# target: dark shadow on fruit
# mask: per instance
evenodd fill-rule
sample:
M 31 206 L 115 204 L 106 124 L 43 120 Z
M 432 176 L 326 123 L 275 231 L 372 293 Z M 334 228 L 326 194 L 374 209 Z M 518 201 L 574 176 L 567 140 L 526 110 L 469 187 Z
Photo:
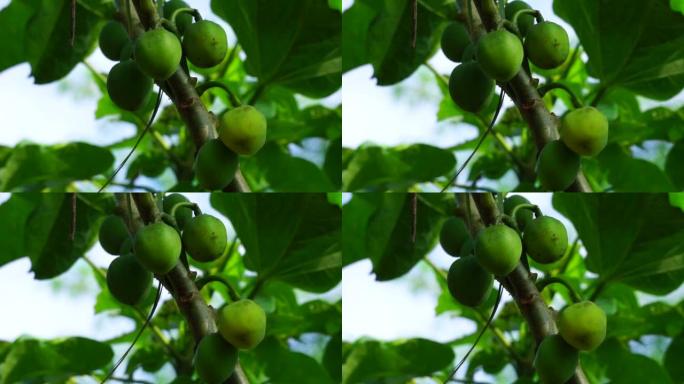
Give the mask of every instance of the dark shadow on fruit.
M 543 188 L 548 191 L 562 191 L 566 189 L 573 183 L 576 178 L 580 168 L 580 157 L 566 146 L 561 140 L 555 140 L 546 144 L 539 155 L 536 168 L 539 180 Z
M 493 80 L 487 76 L 476 61 L 471 61 L 458 65 L 452 72 L 449 79 L 449 92 L 452 99 L 459 107 L 465 111 L 474 113 L 483 109 L 490 101 L 493 96 L 495 84 Z
M 538 347 L 534 361 L 534 366 L 541 379 L 541 384 L 561 384 L 566 382 L 572 377 L 579 362 L 579 352 L 565 341 L 560 335 L 551 335 L 544 338 Z
M 203 337 L 199 343 L 196 352 L 194 360 L 194 364 L 198 374 L 202 380 L 208 384 L 218 384 L 223 383 L 233 374 L 238 358 L 238 352 L 236 348 L 222 338 L 220 334 L 216 333 L 212 333 Z
M 457 257 L 461 255 L 461 250 L 465 243 L 470 239 L 470 235 L 465 223 L 462 219 L 455 217 L 449 217 L 442 225 L 440 232 L 440 245 L 449 255 Z
M 153 87 L 153 80 L 142 72 L 137 64 L 132 60 L 127 60 L 116 64 L 110 71 L 107 80 L 107 89 L 110 99 L 119 107 L 124 110 L 133 111 L 137 110 L 143 107 Z
M 121 217 L 116 215 L 109 215 L 102 222 L 99 229 L 99 242 L 103 249 L 108 253 L 114 255 L 119 255 L 123 244 L 130 236 L 125 223 Z
M 493 281 L 493 276 L 482 267 L 473 256 L 465 256 L 453 262 L 448 272 L 447 279 L 447 284 L 450 294 L 460 303 L 467 306 L 474 307 L 481 305 L 488 297 L 492 287 Z
M 100 32 L 98 43 L 103 54 L 109 59 L 115 61 L 119 61 L 122 50 L 127 43 L 129 43 L 129 36 L 122 24 L 114 21 L 108 21 Z
M 153 277 L 151 273 L 143 268 L 133 255 L 129 253 L 121 256 L 113 260 L 108 269 L 106 277 L 107 285 L 113 297 L 122 303 L 133 306 L 139 304 L 147 295 L 151 287 Z
M 441 37 L 441 48 L 446 57 L 455 62 L 461 62 L 466 47 L 471 43 L 469 34 L 465 25 L 459 22 L 451 22 L 444 30 Z
M 237 170 L 239 161 L 237 154 L 232 151 L 228 148 L 218 139 L 212 139 L 205 142 L 199 150 L 195 163 L 195 171 L 199 184 L 205 189 L 210 191 L 221 190 L 228 186 L 233 179 Z

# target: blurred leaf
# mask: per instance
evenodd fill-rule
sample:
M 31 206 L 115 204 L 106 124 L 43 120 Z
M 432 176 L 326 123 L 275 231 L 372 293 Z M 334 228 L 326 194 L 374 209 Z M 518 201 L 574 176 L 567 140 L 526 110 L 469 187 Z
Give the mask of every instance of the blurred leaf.
M 599 348 L 596 353 L 601 364 L 607 370 L 606 375 L 611 383 L 630 384 L 655 383 L 672 384 L 672 382 L 663 368 L 655 361 L 645 356 L 638 354 L 634 354 L 620 345 L 620 343 L 614 339 L 608 339 Z
M 673 382 L 684 382 L 684 366 L 682 366 L 681 361 L 684 354 L 684 333 L 680 333 L 677 337 L 673 338 L 665 353 L 664 360 L 664 366 Z
M 26 255 L 25 245 L 24 241 L 26 224 L 31 214 L 37 205 L 39 194 L 14 194 L 0 206 L 0 217 L 3 217 L 0 221 L 0 233 L 13 234 L 10 236 L 0 236 L 0 249 L 3 249 L 0 253 L 0 266 L 4 265 Z
M 254 358 L 259 361 L 261 365 L 265 367 L 265 373 L 269 379 L 261 381 L 276 384 L 289 384 L 293 383 L 310 384 L 331 384 L 334 382 L 323 367 L 313 358 L 305 354 L 288 350 L 285 345 L 280 344 L 275 338 L 268 337 L 254 351 Z
M 616 145 L 608 145 L 598 156 L 598 160 L 614 190 L 618 192 L 658 192 L 675 191 L 676 189 L 672 184 L 663 171 L 654 164 L 645 160 L 634 158 L 629 155 Z

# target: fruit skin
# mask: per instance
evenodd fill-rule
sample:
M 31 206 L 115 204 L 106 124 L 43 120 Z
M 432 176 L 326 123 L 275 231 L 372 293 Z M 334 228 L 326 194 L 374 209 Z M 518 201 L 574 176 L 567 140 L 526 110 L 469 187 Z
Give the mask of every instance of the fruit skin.
M 249 156 L 254 155 L 265 144 L 267 131 L 267 121 L 263 114 L 253 107 L 248 105 L 243 105 L 228 111 L 220 117 L 219 126 L 219 137 L 224 144 L 233 151 L 240 155 Z
M 549 142 L 545 145 L 540 154 L 537 163 L 537 171 L 538 177 L 543 188 L 548 191 L 562 191 L 566 189 L 573 183 L 576 178 L 580 168 L 580 159 L 578 155 L 567 147 L 563 142 L 559 140 Z
M 124 221 L 120 216 L 114 215 L 109 215 L 102 222 L 99 229 L 99 241 L 103 249 L 108 253 L 112 255 L 119 255 L 123 244 L 130 236 Z
M 517 232 L 503 224 L 496 224 L 486 228 L 479 233 L 475 246 L 475 256 L 478 262 L 489 272 L 497 276 L 505 276 L 515 269 L 519 261 L 522 250 L 522 244 L 519 236 Z
M 163 200 L 163 211 L 168 214 L 170 214 L 174 206 L 179 203 L 190 202 L 186 197 L 182 195 L 177 193 L 173 193 L 165 196 Z M 191 208 L 187 207 L 180 207 L 176 209 L 174 217 L 178 226 L 181 230 L 184 229 L 185 224 L 193 217 L 193 213 Z
M 138 304 L 145 298 L 151 287 L 152 283 L 152 274 L 143 268 L 133 255 L 129 253 L 121 256 L 113 260 L 108 268 L 106 277 L 107 285 L 113 297 L 122 303 L 134 306 Z
M 477 59 L 483 71 L 489 76 L 499 82 L 506 82 L 512 79 L 520 70 L 524 55 L 523 45 L 517 36 L 505 30 L 501 29 L 496 31 L 488 33 L 480 39 L 477 49 Z
M 605 340 L 607 321 L 606 316 L 604 311 L 594 303 L 590 301 L 583 301 L 571 305 L 564 308 L 559 314 L 557 323 L 558 323 L 559 332 L 565 341 L 577 349 L 584 351 L 591 351 L 598 347 Z
M 133 254 L 133 241 L 132 237 L 128 236 L 127 236 L 121 246 L 118 254 L 121 255 Z
M 202 68 L 209 68 L 217 65 L 221 63 L 227 54 L 227 37 L 225 32 L 221 26 L 211 21 L 206 20 L 202 20 L 188 26 L 185 31 L 182 44 L 185 54 L 189 61 L 196 66 Z
M 459 255 L 462 256 L 474 255 L 474 245 L 475 243 L 473 239 L 469 237 L 464 243 L 462 247 L 461 248 Z
M 218 139 L 211 139 L 204 143 L 198 152 L 195 162 L 195 172 L 200 185 L 207 190 L 221 190 L 230 184 L 234 177 L 238 167 L 239 160 L 237 154 L 232 151 L 228 148 Z
M 557 384 L 564 383 L 572 377 L 579 362 L 579 352 L 565 341 L 560 335 L 551 335 L 544 338 L 538 347 L 534 361 L 534 366 L 541 379 L 541 384 Z
M 568 147 L 580 156 L 594 156 L 601 152 L 605 147 L 607 143 L 609 127 L 608 119 L 597 109 L 593 107 L 583 107 L 569 112 L 562 118 L 560 132 L 561 138 Z
M 146 226 L 139 230 L 135 237 L 134 246 L 134 253 L 140 264 L 150 271 L 156 274 L 167 274 L 177 263 L 182 249 L 181 238 L 174 228 L 162 222 L 157 222 Z
M 243 299 L 227 305 L 220 309 L 217 319 L 218 328 L 223 338 L 234 346 L 239 349 L 251 349 L 258 345 L 263 339 L 265 335 L 266 323 L 266 315 L 262 308 L 252 300 L 247 299 Z
M 442 225 L 439 238 L 441 246 L 449 255 L 457 257 L 461 255 L 460 252 L 466 241 L 471 238 L 465 223 L 462 219 L 455 217 L 449 217 Z
M 476 58 L 476 53 L 477 45 L 474 43 L 470 43 L 464 50 L 461 58 L 463 63 L 474 61 Z
M 134 42 L 130 41 L 127 41 L 125 45 L 121 49 L 119 57 L 119 61 L 123 61 L 131 59 L 132 61 L 133 57 L 134 45 Z
M 474 256 L 465 256 L 453 262 L 448 272 L 447 279 L 447 284 L 450 294 L 460 303 L 467 306 L 474 307 L 481 305 L 488 298 L 493 282 L 493 276 L 482 267 L 477 261 Z
M 444 30 L 441 37 L 441 47 L 444 54 L 453 62 L 459 62 L 462 60 L 463 54 L 466 48 L 470 43 L 470 37 L 466 27 L 461 22 L 451 22 Z
M 564 63 L 568 56 L 569 52 L 569 39 L 565 30 L 559 25 L 552 22 L 545 21 L 531 27 L 526 36 L 524 44 L 526 54 L 531 62 L 538 67 L 545 69 L 552 69 L 558 67 Z
M 566 229 L 560 221 L 550 216 L 542 216 L 537 218 L 527 225 L 523 235 L 523 244 L 528 255 L 538 262 L 544 264 L 552 263 L 561 259 L 564 255 L 567 249 L 568 243 L 568 238 Z
M 146 32 L 139 38 L 135 45 L 134 52 L 135 60 L 143 72 L 149 76 L 157 80 L 165 80 L 175 73 L 179 66 L 182 55 L 182 49 L 181 44 L 178 39 L 174 34 L 163 29 L 155 29 Z
M 134 111 L 143 107 L 153 86 L 153 80 L 143 73 L 137 64 L 132 60 L 125 60 L 115 65 L 110 71 L 107 78 L 107 89 L 109 97 L 116 105 L 122 109 L 130 111 Z
M 181 0 L 168 0 L 164 5 L 163 12 L 164 10 L 164 17 L 170 20 L 173 13 L 177 10 L 183 8 L 192 8 L 185 2 Z M 192 14 L 184 13 L 179 15 L 176 19 L 176 26 L 179 32 L 183 34 L 188 26 L 192 24 L 193 20 Z
M 194 364 L 198 374 L 203 381 L 209 384 L 219 384 L 224 382 L 233 374 L 238 358 L 238 352 L 236 348 L 222 338 L 220 334 L 216 333 L 212 333 L 203 337 L 200 341 L 197 348 L 194 360 Z
M 480 66 L 476 61 L 470 61 L 457 66 L 452 72 L 449 79 L 449 92 L 452 99 L 460 108 L 466 111 L 474 113 L 483 109 L 490 101 L 493 95 L 495 84 L 493 80 L 487 76 Z
M 517 12 L 524 9 L 532 9 L 531 6 L 523 1 L 518 0 L 507 3 L 505 9 L 505 15 L 507 20 L 511 21 Z M 534 17 L 531 15 L 520 15 L 517 20 L 517 26 L 520 32 L 523 37 L 527 35 L 529 28 L 534 25 Z
M 519 205 L 524 204 L 530 204 L 529 200 L 519 195 L 513 195 L 506 198 L 504 202 L 504 210 L 505 214 L 510 216 L 515 208 Z M 519 209 L 516 213 L 516 218 L 515 216 L 516 223 L 519 229 L 523 231 L 526 227 L 533 219 L 533 212 L 528 209 Z
M 103 54 L 109 59 L 115 61 L 119 61 L 120 56 L 122 49 L 129 41 L 129 36 L 122 24 L 114 21 L 110 21 L 101 29 L 99 36 L 99 46 Z
M 208 262 L 218 259 L 223 253 L 227 245 L 227 234 L 225 226 L 220 220 L 213 216 L 205 214 L 202 214 L 190 220 L 185 226 L 182 236 L 182 242 L 187 253 L 194 259 L 201 262 Z

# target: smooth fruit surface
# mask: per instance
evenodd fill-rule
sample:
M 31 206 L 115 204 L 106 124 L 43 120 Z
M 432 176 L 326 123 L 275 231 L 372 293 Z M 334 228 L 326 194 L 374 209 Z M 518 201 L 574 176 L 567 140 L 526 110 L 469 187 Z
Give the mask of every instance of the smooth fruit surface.
M 164 5 L 163 12 L 164 10 L 164 17 L 170 20 L 170 19 L 175 11 L 182 8 L 192 8 L 185 2 L 181 0 L 168 0 Z M 184 33 L 187 27 L 193 23 L 193 17 L 188 13 L 179 14 L 175 20 L 178 31 L 182 34 Z
M 109 215 L 102 222 L 99 229 L 99 241 L 103 249 L 108 253 L 114 255 L 118 255 L 125 240 L 130 237 L 128 230 L 122 218 L 116 215 Z
M 172 33 L 163 29 L 156 29 L 145 32 L 135 44 L 134 53 L 135 60 L 143 72 L 149 76 L 157 80 L 166 80 L 177 70 L 182 56 L 182 49 L 181 44 L 176 36 Z
M 530 204 L 529 200 L 522 196 L 518 195 L 513 195 L 506 198 L 504 202 L 504 211 L 506 215 L 512 215 L 513 211 L 518 205 L 525 204 Z M 533 212 L 528 209 L 519 209 L 516 213 L 515 217 L 516 223 L 518 227 L 521 231 L 525 229 L 526 225 L 533 220 Z
M 168 225 L 161 222 L 157 222 L 144 227 L 137 232 L 134 243 L 134 253 L 139 262 L 147 269 L 156 274 L 165 274 L 171 270 L 177 263 L 182 249 L 181 239 L 176 230 Z
M 263 114 L 253 107 L 248 105 L 244 105 L 228 111 L 220 117 L 219 128 L 219 136 L 221 140 L 226 146 L 239 155 L 250 156 L 256 153 L 265 144 L 267 131 L 267 121 Z
M 561 384 L 566 382 L 572 377 L 579 362 L 579 352 L 571 346 L 559 335 L 551 335 L 544 338 L 538 347 L 534 361 L 534 366 L 541 379 L 542 384 Z
M 204 189 L 212 191 L 215 190 L 221 190 L 230 184 L 234 177 L 238 167 L 238 155 L 228 148 L 219 139 L 212 139 L 205 142 L 199 150 L 195 163 L 195 171 L 199 183 Z
M 477 46 L 475 43 L 471 43 L 464 49 L 461 60 L 464 63 L 468 62 L 473 61 L 476 59 L 476 50 Z
M 545 145 L 540 154 L 537 163 L 537 171 L 538 177 L 543 188 L 548 191 L 562 191 L 568 188 L 576 178 L 580 168 L 580 159 L 578 155 L 571 150 L 560 140 L 556 140 L 550 142 Z
M 208 384 L 219 384 L 225 382 L 232 374 L 235 368 L 238 357 L 238 352 L 236 348 L 222 338 L 220 334 L 216 333 L 212 333 L 203 337 L 199 343 L 196 352 L 194 361 L 197 372 L 201 379 Z
M 221 63 L 227 54 L 227 37 L 225 32 L 221 26 L 211 21 L 206 20 L 202 20 L 188 26 L 185 31 L 182 44 L 186 56 L 191 63 L 198 67 L 205 68 L 213 67 Z
M 153 80 L 144 74 L 136 63 L 132 60 L 125 60 L 115 65 L 110 71 L 107 78 L 107 89 L 110 99 L 119 107 L 125 110 L 134 111 L 144 106 L 146 100 L 153 87 Z
M 591 351 L 598 347 L 605 340 L 607 321 L 605 313 L 600 307 L 590 301 L 583 301 L 566 307 L 560 313 L 558 319 L 558 324 L 559 332 L 565 341 L 577 349 L 584 351 Z
M 469 61 L 457 66 L 452 72 L 449 79 L 449 90 L 452 100 L 462 109 L 469 112 L 477 112 L 483 109 L 489 102 L 493 95 L 495 84 L 493 80 L 486 75 L 480 66 L 476 61 Z
M 523 46 L 517 36 L 505 30 L 501 29 L 496 31 L 488 33 L 480 39 L 477 49 L 477 58 L 483 71 L 489 76 L 499 82 L 506 82 L 510 80 L 520 71 L 524 53 Z
M 177 193 L 173 193 L 165 196 L 163 200 L 163 211 L 168 214 L 171 214 L 174 207 L 175 206 L 180 203 L 186 203 L 190 201 L 186 197 L 182 195 Z M 193 215 L 191 208 L 187 207 L 179 207 L 175 210 L 174 217 L 179 228 L 182 230 L 187 222 L 192 219 Z
M 553 69 L 563 64 L 567 58 L 569 53 L 569 39 L 565 30 L 560 25 L 546 21 L 532 26 L 526 36 L 524 45 L 526 54 L 533 64 L 543 69 Z
M 227 245 L 227 233 L 224 225 L 218 218 L 206 214 L 202 214 L 191 219 L 186 225 L 183 231 L 182 238 L 183 244 L 187 253 L 194 259 L 201 262 L 207 262 L 215 260 L 221 256 Z
M 473 256 L 465 256 L 453 262 L 448 272 L 447 279 L 447 283 L 450 294 L 460 303 L 467 306 L 474 307 L 481 305 L 487 298 L 492 287 L 493 281 L 493 276 L 483 268 Z
M 522 243 L 516 231 L 503 224 L 496 224 L 486 228 L 479 233 L 475 246 L 475 256 L 480 264 L 489 272 L 497 276 L 505 276 L 515 269 L 519 261 L 522 250 Z
M 526 9 L 532 9 L 528 4 L 523 1 L 516 0 L 506 4 L 505 11 L 505 15 L 507 20 L 513 21 L 513 18 L 518 11 Z M 529 29 L 534 23 L 534 16 L 527 14 L 523 15 L 520 15 L 517 20 L 517 26 L 520 32 L 523 37 L 527 34 Z
M 572 111 L 568 113 L 562 118 L 560 132 L 561 138 L 565 144 L 577 154 L 583 156 L 594 156 L 601 152 L 605 147 L 607 143 L 609 127 L 608 119 L 597 109 L 593 107 L 584 107 Z
M 564 255 L 567 249 L 568 243 L 568 236 L 565 226 L 558 220 L 549 216 L 542 216 L 537 218 L 527 225 L 523 235 L 523 244 L 528 255 L 538 262 L 543 264 L 552 263 L 561 259 Z
M 100 32 L 98 43 L 103 54 L 109 59 L 114 61 L 118 61 L 123 48 L 129 41 L 129 36 L 122 24 L 114 21 L 108 21 Z
M 239 349 L 249 349 L 253 348 L 261 342 L 265 336 L 266 324 L 266 315 L 262 308 L 253 301 L 247 299 L 243 299 L 222 307 L 218 314 L 217 324 L 220 332 L 224 339 Z
M 466 28 L 461 22 L 451 22 L 444 30 L 441 37 L 441 47 L 443 52 L 451 61 L 460 62 L 462 59 L 463 54 L 466 48 L 470 43 L 470 37 Z
M 141 302 L 146 296 L 150 289 L 152 282 L 152 274 L 148 271 L 144 269 L 132 254 L 125 254 L 113 260 L 108 268 L 106 277 L 107 285 L 111 293 L 119 302 L 134 306 Z
M 459 256 L 464 243 L 471 237 L 465 223 L 462 219 L 455 217 L 449 217 L 442 225 L 440 232 L 440 237 L 439 237 L 441 246 L 450 256 Z

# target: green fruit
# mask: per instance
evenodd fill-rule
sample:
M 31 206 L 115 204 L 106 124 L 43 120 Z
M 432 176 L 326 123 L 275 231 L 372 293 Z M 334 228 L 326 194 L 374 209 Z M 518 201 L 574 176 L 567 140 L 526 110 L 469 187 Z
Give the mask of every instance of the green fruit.
M 465 49 L 470 43 L 470 37 L 468 32 L 466 26 L 459 22 L 451 22 L 444 30 L 441 37 L 441 47 L 443 52 L 451 61 L 460 62 L 462 58 Z
M 109 59 L 114 61 L 118 61 L 122 50 L 129 41 L 129 37 L 127 32 L 123 25 L 114 21 L 110 21 L 101 29 L 99 37 L 99 46 L 103 54 Z
M 467 306 L 474 307 L 481 305 L 488 297 L 493 283 L 493 276 L 482 267 L 473 256 L 465 256 L 452 263 L 447 276 L 447 283 L 450 294 L 460 303 Z
M 147 269 L 156 274 L 166 274 L 176 265 L 179 259 L 182 248 L 181 238 L 175 229 L 168 225 L 161 222 L 157 222 L 146 226 L 139 230 L 135 237 L 134 244 L 134 253 L 139 262 Z
M 154 79 L 163 81 L 170 77 L 177 71 L 182 55 L 182 49 L 181 44 L 176 36 L 172 33 L 164 29 L 155 29 L 146 32 L 140 37 L 135 45 L 134 52 L 135 60 L 143 72 Z
M 132 254 L 127 254 L 114 259 L 108 268 L 106 277 L 107 285 L 113 297 L 122 303 L 133 306 L 139 304 L 146 296 L 150 289 L 152 282 L 152 274 L 143 268 Z
M 163 9 L 165 18 L 170 19 L 175 11 L 182 8 L 192 8 L 188 4 L 181 0 L 170 0 L 165 3 Z M 175 21 L 176 23 L 176 27 L 181 34 L 185 33 L 186 28 L 193 23 L 193 18 L 191 14 L 187 13 L 183 13 L 178 15 Z
M 194 259 L 201 262 L 208 262 L 218 259 L 223 253 L 227 245 L 227 234 L 225 226 L 220 220 L 213 216 L 204 214 L 195 217 L 188 222 L 183 230 L 182 239 L 184 247 L 187 253 Z
M 607 321 L 605 313 L 600 307 L 590 301 L 583 301 L 566 307 L 560 313 L 558 319 L 558 324 L 559 332 L 565 341 L 577 349 L 584 351 L 591 351 L 598 347 L 605 340 Z
M 523 244 L 528 255 L 538 262 L 544 264 L 552 263 L 561 259 L 564 255 L 567 249 L 568 243 L 568 238 L 566 229 L 560 221 L 552 217 L 546 216 L 542 216 L 537 218 L 527 225 L 523 237 Z
M 107 89 L 110 99 L 119 107 L 124 110 L 133 111 L 140 109 L 144 105 L 153 86 L 153 81 L 141 71 L 138 65 L 132 60 L 126 60 L 116 64 L 111 70 L 107 78 Z
M 562 141 L 556 140 L 546 144 L 540 153 L 537 164 L 537 171 L 538 177 L 543 188 L 548 191 L 562 191 L 566 189 L 573 183 L 576 178 L 580 168 L 580 159 L 578 155 L 567 147 Z
M 125 61 L 130 59 L 132 60 L 133 58 L 134 44 L 132 41 L 127 41 L 126 43 L 121 50 L 119 57 L 119 61 Z
M 572 377 L 579 362 L 579 352 L 571 346 L 559 335 L 551 335 L 544 338 L 538 347 L 534 361 L 534 366 L 538 373 L 542 384 L 561 384 L 566 382 Z
M 521 10 L 526 9 L 532 9 L 528 4 L 523 1 L 516 0 L 506 4 L 505 11 L 505 15 L 508 20 L 512 21 L 516 13 Z M 534 16 L 527 14 L 523 15 L 520 15 L 517 20 L 517 25 L 518 29 L 523 37 L 527 35 L 529 29 L 534 23 Z
M 203 337 L 199 343 L 196 352 L 194 362 L 195 367 L 200 378 L 208 384 L 219 384 L 224 382 L 233 374 L 238 358 L 238 352 L 236 348 L 226 341 L 217 332 Z
M 522 44 L 517 36 L 503 29 L 488 33 L 480 39 L 477 49 L 477 58 L 483 71 L 489 76 L 499 82 L 508 82 L 520 71 L 524 56 L 524 52 Z
M 562 118 L 560 132 L 561 138 L 565 144 L 577 154 L 583 156 L 594 156 L 601 152 L 607 143 L 609 126 L 608 120 L 599 110 L 593 107 L 584 107 L 572 111 L 568 113 Z
M 204 143 L 198 152 L 195 163 L 195 172 L 200 185 L 207 190 L 222 190 L 233 180 L 238 167 L 238 156 L 228 148 L 219 139 L 211 139 Z
M 442 225 L 440 232 L 440 243 L 442 248 L 451 256 L 459 256 L 464 243 L 470 238 L 470 235 L 464 221 L 456 217 L 449 217 Z
M 506 198 L 504 202 L 504 213 L 510 216 L 515 208 L 519 205 L 524 204 L 530 204 L 529 200 L 519 195 L 513 195 Z M 516 213 L 515 218 L 518 228 L 522 231 L 526 228 L 527 224 L 533 220 L 533 212 L 528 209 L 519 209 Z
M 222 142 L 230 149 L 238 154 L 246 156 L 254 155 L 265 144 L 267 131 L 267 121 L 263 114 L 253 107 L 248 105 L 244 105 L 230 110 L 220 117 L 219 126 L 219 136 Z
M 490 101 L 493 95 L 495 84 L 493 80 L 487 76 L 476 61 L 470 61 L 457 66 L 452 72 L 449 79 L 449 91 L 452 99 L 462 110 L 475 113 L 483 109 Z
M 474 43 L 470 43 L 464 50 L 463 54 L 462 55 L 462 62 L 464 63 L 468 62 L 473 61 L 476 59 L 476 53 L 477 45 Z
M 475 243 L 473 239 L 469 237 L 464 243 L 459 252 L 460 252 L 459 255 L 462 256 L 474 255 L 474 245 Z
M 118 254 L 121 255 L 133 254 L 133 241 L 132 237 L 129 236 L 128 235 L 122 244 Z
M 558 67 L 564 63 L 568 56 L 569 52 L 569 39 L 565 30 L 559 25 L 552 22 L 545 21 L 531 27 L 525 39 L 524 47 L 529 60 L 535 65 L 543 69 L 552 69 Z
M 221 26 L 211 21 L 205 20 L 201 20 L 187 27 L 184 34 L 182 45 L 186 56 L 189 61 L 196 66 L 202 68 L 209 68 L 217 65 L 221 63 L 227 54 L 227 37 L 225 32 Z
M 225 306 L 218 312 L 217 324 L 220 332 L 224 339 L 239 349 L 251 349 L 258 345 L 263 339 L 265 335 L 266 325 L 266 315 L 262 308 L 253 301 L 247 299 L 243 299 Z
M 126 224 L 120 216 L 113 215 L 109 215 L 102 222 L 99 229 L 99 241 L 103 249 L 108 253 L 114 255 L 118 255 L 125 240 L 130 237 Z
M 486 228 L 480 232 L 476 240 L 475 249 L 475 256 L 478 262 L 489 272 L 497 276 L 504 276 L 513 271 L 518 264 L 522 250 L 522 244 L 519 236 L 517 232 L 504 224 L 496 224 Z
M 165 196 L 163 200 L 163 211 L 170 215 L 175 205 L 182 203 L 186 203 L 190 201 L 186 197 L 182 195 L 177 193 L 173 193 Z M 174 217 L 178 226 L 181 230 L 184 229 L 185 224 L 193 217 L 193 213 L 191 207 L 178 207 L 175 211 Z

